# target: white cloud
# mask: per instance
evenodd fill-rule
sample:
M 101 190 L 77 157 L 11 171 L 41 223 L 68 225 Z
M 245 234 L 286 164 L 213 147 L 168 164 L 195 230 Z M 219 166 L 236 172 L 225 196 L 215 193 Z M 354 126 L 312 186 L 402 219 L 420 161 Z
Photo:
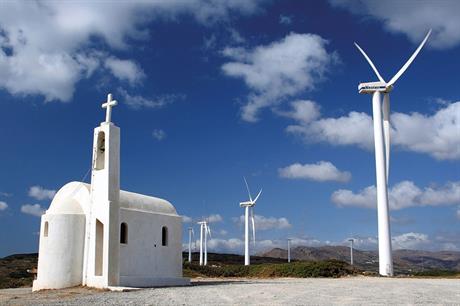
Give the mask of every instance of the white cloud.
M 137 110 L 144 108 L 151 108 L 153 109 L 162 108 L 179 100 L 184 100 L 185 96 L 181 94 L 172 94 L 162 95 L 151 98 L 146 98 L 142 96 L 138 95 L 131 95 L 125 90 L 119 87 L 118 92 L 122 96 L 122 101 L 131 108 Z
M 40 204 L 32 204 L 34 205 L 28 204 L 26 204 L 21 206 L 21 212 L 35 216 L 39 217 L 45 213 L 45 209 L 40 206 Z
M 81 79 L 91 77 L 96 69 L 104 67 L 104 59 L 111 56 L 105 52 L 111 49 L 130 50 L 130 42 L 149 39 L 147 25 L 151 20 L 175 21 L 183 15 L 192 16 L 198 23 L 207 24 L 225 21 L 236 15 L 249 15 L 258 12 L 260 4 L 265 1 L 249 1 L 233 0 L 229 1 L 209 0 L 162 0 L 158 1 L 119 1 L 115 3 L 100 1 L 71 2 L 53 1 L 13 1 L 3 2 L 0 12 L 0 87 L 15 95 L 39 95 L 44 97 L 46 101 L 71 101 L 76 85 Z M 131 59 L 124 61 L 106 62 L 108 68 L 117 77 L 133 82 L 138 80 L 140 69 Z
M 322 80 L 332 64 L 337 58 L 336 53 L 328 53 L 325 47 L 328 42 L 317 35 L 291 33 L 281 40 L 251 49 L 228 47 L 223 50 L 222 54 L 234 61 L 223 64 L 222 69 L 226 75 L 244 80 L 246 85 L 251 91 L 247 98 L 247 102 L 242 108 L 242 119 L 253 123 L 258 120 L 258 114 L 261 109 L 277 105 L 287 98 L 297 95 L 306 90 L 314 90 L 318 82 Z
M 6 210 L 8 207 L 7 203 L 3 201 L 0 201 L 0 211 Z
M 433 28 L 433 34 L 428 44 L 435 48 L 444 49 L 454 47 L 460 43 L 460 20 L 458 17 L 460 13 L 460 2 L 456 0 L 428 1 L 408 0 L 401 1 L 397 0 L 378 1 L 368 0 L 355 1 L 353 0 L 329 0 L 333 5 L 345 8 L 356 14 L 361 15 L 366 19 L 370 16 L 382 22 L 386 30 L 395 33 L 404 33 L 414 44 L 419 44 L 429 28 Z
M 415 249 L 419 250 L 428 249 L 438 250 L 443 249 L 441 245 L 435 244 L 429 239 L 428 235 L 421 233 L 410 232 L 398 235 L 392 236 L 392 248 L 396 250 L 399 249 Z M 354 247 L 358 249 L 365 250 L 374 250 L 378 248 L 378 239 L 375 237 L 370 237 L 356 236 L 358 237 L 353 237 L 354 241 Z M 342 244 L 348 246 L 349 244 L 348 238 L 344 240 L 343 239 Z
M 40 186 L 36 185 L 29 188 L 28 195 L 33 198 L 37 200 L 43 200 L 48 199 L 52 200 L 54 197 L 56 193 L 56 190 L 46 189 Z
M 223 217 L 222 219 L 221 215 L 217 214 L 212 214 L 210 215 L 206 218 L 209 223 L 215 223 L 223 221 Z
M 292 16 L 284 15 L 280 15 L 279 19 L 279 23 L 284 25 L 288 25 L 292 24 L 293 20 L 293 17 Z
M 152 135 L 156 140 L 160 141 L 164 139 L 165 137 L 166 139 L 166 132 L 164 130 L 160 129 L 154 129 L 152 133 Z
M 457 219 L 459 219 L 460 221 L 460 205 L 457 209 L 456 213 Z
M 411 233 L 406 233 L 396 236 L 395 235 L 392 239 L 392 247 L 395 249 L 426 249 L 427 246 L 432 243 L 429 239 L 427 235 L 425 234 L 410 232 Z
M 304 164 L 296 163 L 286 167 L 278 169 L 280 177 L 292 179 L 304 179 L 322 182 L 328 181 L 347 182 L 352 178 L 350 172 L 338 170 L 331 162 L 321 161 L 314 164 Z
M 219 234 L 223 236 L 226 236 L 228 233 L 229 232 L 223 229 L 219 231 Z
M 418 113 L 405 114 L 396 112 L 391 114 L 391 137 L 392 145 L 399 147 L 404 150 L 427 154 L 439 160 L 454 160 L 460 158 L 460 132 L 460 101 L 446 105 L 430 116 Z M 372 117 L 365 113 L 351 112 L 348 115 L 336 118 L 320 118 L 319 108 L 314 101 L 296 101 L 291 104 L 291 111 L 278 112 L 282 115 L 296 120 L 299 124 L 287 126 L 286 131 L 299 136 L 308 142 L 325 142 L 335 145 L 355 145 L 363 149 L 372 150 L 374 146 L 373 141 L 373 130 Z
M 132 85 L 138 84 L 145 76 L 143 70 L 136 63 L 131 60 L 122 60 L 114 57 L 110 57 L 106 59 L 104 64 L 106 68 L 110 70 L 115 77 L 121 80 L 128 81 Z
M 182 222 L 185 223 L 190 223 L 192 222 L 192 218 L 188 216 L 184 215 L 180 216 L 182 217 Z
M 365 113 L 355 112 L 351 112 L 345 116 L 337 118 L 320 118 L 320 107 L 313 101 L 306 100 L 304 101 L 296 101 L 291 103 L 291 111 L 282 112 L 282 115 L 296 120 L 299 124 L 287 126 L 286 132 L 302 137 L 306 142 L 327 142 L 334 145 L 356 145 L 362 148 L 369 149 L 373 148 L 372 118 Z
M 279 218 L 271 217 L 267 217 L 260 215 L 255 214 L 254 217 L 256 232 L 260 230 L 280 229 L 284 229 L 291 228 L 292 226 L 287 218 L 283 217 Z M 238 218 L 233 218 L 233 221 L 239 224 L 244 225 L 244 215 L 242 215 Z
M 444 186 L 426 187 L 423 190 L 410 181 L 402 181 L 389 189 L 389 199 L 390 209 L 395 210 L 418 206 L 430 206 L 453 205 L 460 204 L 460 181 L 456 182 L 447 182 Z M 341 189 L 336 191 L 332 194 L 331 199 L 337 206 L 342 207 L 351 206 L 369 208 L 376 208 L 376 190 L 375 186 L 369 186 L 356 193 L 350 190 Z
M 392 136 L 394 139 L 394 143 L 404 149 L 416 152 L 429 154 L 437 159 L 444 160 L 449 159 L 451 160 L 460 158 L 460 101 L 447 105 L 431 116 L 420 114 L 415 112 L 410 114 L 397 113 L 393 113 L 390 118 L 394 129 Z

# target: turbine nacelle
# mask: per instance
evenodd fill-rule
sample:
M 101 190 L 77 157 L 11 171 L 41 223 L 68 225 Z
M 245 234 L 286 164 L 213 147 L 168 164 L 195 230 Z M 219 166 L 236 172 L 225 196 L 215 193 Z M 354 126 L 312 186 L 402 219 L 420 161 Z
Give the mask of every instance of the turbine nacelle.
M 388 85 L 387 83 L 378 81 L 380 82 L 374 82 L 360 83 L 358 87 L 358 90 L 360 94 L 371 94 L 378 91 L 378 92 L 387 93 L 391 92 L 393 88 L 393 85 Z
M 255 206 L 255 200 L 254 202 L 250 201 L 246 201 L 244 202 L 240 202 L 240 207 L 251 207 Z

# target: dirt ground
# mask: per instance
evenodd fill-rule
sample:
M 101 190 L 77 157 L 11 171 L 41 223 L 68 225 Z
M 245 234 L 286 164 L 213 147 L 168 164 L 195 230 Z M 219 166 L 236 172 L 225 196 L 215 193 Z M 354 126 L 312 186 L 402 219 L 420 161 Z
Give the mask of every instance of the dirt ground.
M 0 291 L 0 305 L 199 305 L 332 305 L 336 304 L 345 305 L 412 305 L 416 304 L 433 305 L 460 305 L 460 279 L 421 279 L 365 277 L 348 277 L 337 279 L 297 279 L 293 278 L 271 279 L 194 279 L 191 286 L 171 288 L 154 288 L 125 292 L 115 292 L 103 291 L 85 288 L 74 288 L 59 290 L 50 290 L 32 293 L 30 288 L 6 289 Z

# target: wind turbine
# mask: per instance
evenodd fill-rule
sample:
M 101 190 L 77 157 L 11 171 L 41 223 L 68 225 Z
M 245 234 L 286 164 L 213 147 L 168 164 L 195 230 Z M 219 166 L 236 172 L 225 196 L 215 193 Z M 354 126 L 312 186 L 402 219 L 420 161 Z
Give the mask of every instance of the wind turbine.
M 204 220 L 196 223 L 200 225 L 200 266 L 205 265 L 207 265 L 207 235 L 211 236 L 211 233 L 209 225 L 207 220 Z
M 204 265 L 206 266 L 208 261 L 207 258 L 207 239 L 208 233 L 210 238 L 211 238 L 211 231 L 207 221 L 206 220 L 204 226 L 205 230 L 205 234 L 204 253 Z
M 245 265 L 250 265 L 249 242 L 249 214 L 251 215 L 251 219 L 253 236 L 253 242 L 255 247 L 255 229 L 254 210 L 253 206 L 254 207 L 258 198 L 261 195 L 262 189 L 259 192 L 254 200 L 252 198 L 247 181 L 246 181 L 245 177 L 243 177 L 245 182 L 249 197 L 249 201 L 241 202 L 240 203 L 240 207 L 244 207 L 245 209 Z
M 432 31 L 430 29 L 421 43 L 409 59 L 393 77 L 388 83 L 384 80 L 371 60 L 360 46 L 356 42 L 355 45 L 365 58 L 373 70 L 379 80 L 378 82 L 361 83 L 358 87 L 360 94 L 372 94 L 373 118 L 374 139 L 375 145 L 376 174 L 377 196 L 378 226 L 379 258 L 379 273 L 384 276 L 393 276 L 393 268 L 391 238 L 389 216 L 388 193 L 388 182 L 390 155 L 390 105 L 389 94 L 392 90 L 395 83 L 402 75 L 413 61 L 425 44 Z M 382 108 L 381 95 L 383 92 L 383 121 L 382 118 Z
M 347 240 L 350 241 L 350 265 L 353 265 L 354 264 L 353 257 L 353 248 L 354 240 L 355 239 L 351 238 Z
M 291 249 L 291 244 L 292 238 L 287 238 L 287 242 L 288 250 L 287 249 L 288 253 L 287 255 L 288 263 L 292 262 L 291 261 L 291 252 L 290 247 Z
M 192 240 L 194 240 L 194 232 L 193 227 L 190 227 L 188 228 L 189 232 L 189 236 L 188 253 L 188 262 L 191 263 L 192 261 Z M 196 246 L 196 240 L 195 242 L 195 248 Z

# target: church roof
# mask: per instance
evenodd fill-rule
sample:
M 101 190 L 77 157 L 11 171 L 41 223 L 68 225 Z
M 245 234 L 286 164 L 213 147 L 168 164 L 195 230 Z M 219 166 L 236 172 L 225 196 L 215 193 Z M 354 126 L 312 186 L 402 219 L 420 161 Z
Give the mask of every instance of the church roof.
M 90 184 L 79 182 L 70 182 L 62 187 L 56 194 L 47 212 L 51 214 L 83 214 L 89 212 L 90 200 Z M 169 202 L 163 199 L 131 192 L 120 190 L 120 208 L 124 209 L 148 212 L 152 213 L 174 215 L 178 215 L 173 205 Z

